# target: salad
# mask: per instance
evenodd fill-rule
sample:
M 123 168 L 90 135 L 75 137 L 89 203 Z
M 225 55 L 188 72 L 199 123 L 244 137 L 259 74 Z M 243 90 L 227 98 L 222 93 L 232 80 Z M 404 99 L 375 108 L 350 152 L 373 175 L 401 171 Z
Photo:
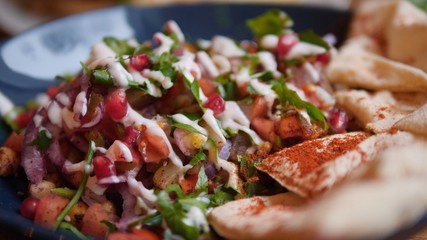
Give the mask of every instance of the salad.
M 187 41 L 178 24 L 173 21 L 166 22 L 163 31 L 154 34 L 153 40 L 140 43 L 132 39 L 120 39 L 105 37 L 102 42 L 95 44 L 87 61 L 81 62 L 82 70 L 78 75 L 61 77 L 61 84 L 48 88 L 44 100 L 17 108 L 5 116 L 5 120 L 14 130 L 0 150 L 0 160 L 9 164 L 0 171 L 2 175 L 14 174 L 21 165 L 29 181 L 29 192 L 20 209 L 22 215 L 43 226 L 54 230 L 60 228 L 69 229 L 82 239 L 107 236 L 111 239 L 127 239 L 142 237 L 149 239 L 174 238 L 196 239 L 216 237 L 206 217 L 210 210 L 231 200 L 259 195 L 269 195 L 287 191 L 270 177 L 254 168 L 256 164 L 271 153 L 304 141 L 346 131 L 348 118 L 344 111 L 336 107 L 331 88 L 322 72 L 334 53 L 334 36 L 319 37 L 311 30 L 297 33 L 292 30 L 293 21 L 285 12 L 274 9 L 246 22 L 254 34 L 254 39 L 241 41 L 218 35 L 209 40 Z

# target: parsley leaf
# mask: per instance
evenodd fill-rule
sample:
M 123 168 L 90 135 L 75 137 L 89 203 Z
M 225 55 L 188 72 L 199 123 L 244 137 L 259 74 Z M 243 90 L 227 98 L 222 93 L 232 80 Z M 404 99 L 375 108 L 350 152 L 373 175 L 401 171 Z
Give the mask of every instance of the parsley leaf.
M 92 74 L 96 83 L 108 86 L 113 86 L 114 84 L 113 80 L 110 73 L 105 69 L 95 69 Z
M 282 11 L 278 9 L 272 9 L 257 17 L 247 20 L 246 24 L 252 31 L 256 38 L 260 38 L 268 34 L 280 35 L 285 29 L 292 27 L 293 23 L 292 19 L 288 15 Z
M 150 58 L 152 65 L 152 70 L 156 70 L 161 71 L 163 75 L 170 78 L 173 82 L 176 81 L 177 75 L 177 70 L 176 72 L 172 64 L 178 61 L 177 57 L 171 53 L 167 52 L 163 52 L 160 56 L 154 55 L 150 57 Z
M 198 179 L 196 183 L 195 189 L 198 191 L 207 191 L 208 187 L 208 178 L 205 172 L 205 169 L 203 165 L 201 167 L 198 175 Z
M 299 39 L 303 42 L 305 42 L 313 44 L 324 48 L 328 51 L 330 47 L 328 43 L 327 43 L 318 35 L 311 30 L 307 30 L 300 33 L 299 34 Z
M 110 37 L 105 37 L 103 38 L 103 42 L 118 55 L 120 56 L 125 55 L 132 55 L 134 52 L 135 50 L 136 49 L 128 44 L 128 40 L 124 39 L 118 39 L 114 37 L 108 36 Z
M 231 80 L 231 74 L 229 73 L 224 73 L 219 75 L 213 80 L 218 83 L 219 83 L 218 89 L 221 95 L 225 101 L 230 101 L 228 100 L 234 101 L 238 99 L 240 94 L 237 86 L 236 82 Z
M 284 79 L 282 79 L 273 84 L 273 85 L 272 89 L 278 94 L 278 98 L 280 102 L 284 105 L 288 105 L 289 104 L 294 106 L 298 108 L 303 108 L 305 109 L 312 120 L 317 121 L 321 123 L 324 129 L 328 128 L 327 127 L 327 123 L 324 114 L 323 116 L 323 112 L 314 105 L 301 99 L 295 91 L 291 90 L 288 88 Z
M 41 151 L 46 151 L 49 147 L 51 143 L 51 138 L 49 133 L 45 130 L 41 130 L 43 131 L 38 132 L 36 139 L 28 144 L 30 146 L 37 146 L 37 148 Z
M 198 162 L 206 160 L 207 158 L 206 154 L 202 151 L 204 150 L 202 148 L 200 151 L 196 153 L 190 161 L 189 164 L 193 166 L 197 164 Z

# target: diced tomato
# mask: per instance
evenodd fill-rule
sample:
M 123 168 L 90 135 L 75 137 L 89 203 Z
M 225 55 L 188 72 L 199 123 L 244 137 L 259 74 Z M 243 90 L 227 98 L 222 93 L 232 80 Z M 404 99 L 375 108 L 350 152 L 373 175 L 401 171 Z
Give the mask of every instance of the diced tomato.
M 61 212 L 65 207 L 68 204 L 69 200 L 65 198 L 55 194 L 49 194 L 44 196 L 39 200 L 38 205 L 36 209 L 34 220 L 35 223 L 45 227 L 51 229 L 55 226 L 57 218 Z
M 145 69 L 146 69 L 150 68 L 151 64 L 151 62 L 149 58 L 146 54 L 140 53 L 135 55 L 130 58 L 130 62 L 131 67 L 138 71 L 142 71 Z
M 101 222 L 104 220 L 111 221 L 110 217 L 106 210 L 103 208 L 101 204 L 97 203 L 92 203 L 94 204 L 90 205 L 82 219 L 82 227 L 81 231 L 82 233 L 96 237 L 104 237 L 108 231 L 108 227 L 104 224 Z
M 321 54 L 317 55 L 316 60 L 317 61 L 324 65 L 327 65 L 328 64 L 330 60 L 330 56 L 329 53 L 323 53 L 325 54 Z
M 18 127 L 21 129 L 25 128 L 30 122 L 32 119 L 34 115 L 36 110 L 35 109 L 33 110 L 27 111 L 22 113 L 17 116 L 15 121 Z
M 93 160 L 93 168 L 95 175 L 96 176 L 98 180 L 105 178 L 111 177 L 112 176 L 116 176 L 116 169 L 114 164 L 111 160 L 104 156 L 96 156 Z
M 263 96 L 258 96 L 254 101 L 252 107 L 252 109 L 250 117 L 251 120 L 260 117 L 264 117 L 267 115 L 268 111 L 268 106 L 267 102 Z
M 113 120 L 118 121 L 127 115 L 128 105 L 126 98 L 126 93 L 124 89 L 118 88 L 118 89 L 114 90 L 108 97 L 106 101 L 106 112 Z
M 21 152 L 22 148 L 22 144 L 24 139 L 24 135 L 22 134 L 17 134 L 16 132 L 12 132 L 12 133 L 6 140 L 4 144 L 5 147 L 9 147 L 10 148 L 14 151 L 18 153 Z
M 168 146 L 165 141 L 162 137 L 157 135 L 151 134 L 147 131 L 144 131 L 141 135 L 139 141 L 139 150 L 143 155 L 145 152 L 145 162 L 153 163 L 157 163 L 161 161 L 162 159 L 166 159 L 169 155 L 170 152 Z
M 296 34 L 292 33 L 287 33 L 280 36 L 279 39 L 277 46 L 277 53 L 279 58 L 283 58 L 287 55 L 291 48 L 297 44 L 299 40 L 298 36 Z
M 265 140 L 272 142 L 274 141 L 276 135 L 274 130 L 275 126 L 275 125 L 274 121 L 266 118 L 256 118 L 252 120 L 251 124 L 254 129 L 260 136 L 262 138 Z
M 158 236 L 154 233 L 146 229 L 134 229 L 133 228 L 132 233 L 124 233 L 116 232 L 108 235 L 108 240 L 160 240 L 160 237 Z
M 216 93 L 216 89 L 215 85 L 212 80 L 204 78 L 202 78 L 198 80 L 199 85 L 205 95 L 208 97 Z
M 193 191 L 196 185 L 198 178 L 198 174 L 191 174 L 193 175 L 188 175 L 183 179 L 179 181 L 179 184 L 184 192 L 187 193 L 189 193 Z
M 39 201 L 38 199 L 32 197 L 28 197 L 21 203 L 20 207 L 20 211 L 21 215 L 29 219 L 33 220 L 35 216 L 35 214 Z
M 51 86 L 47 88 L 46 93 L 49 97 L 51 99 L 52 99 L 56 96 L 59 91 L 59 87 L 57 86 Z
M 211 109 L 215 115 L 222 113 L 225 109 L 225 102 L 223 98 L 217 93 L 212 94 L 207 100 L 204 105 L 205 107 Z

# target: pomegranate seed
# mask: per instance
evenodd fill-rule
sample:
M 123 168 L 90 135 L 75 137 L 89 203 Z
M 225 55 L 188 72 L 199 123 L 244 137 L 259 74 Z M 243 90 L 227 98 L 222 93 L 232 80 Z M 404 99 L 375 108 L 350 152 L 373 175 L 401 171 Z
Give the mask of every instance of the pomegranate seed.
M 56 96 L 59 91 L 59 87 L 57 86 L 50 86 L 49 88 L 48 86 L 46 93 L 50 98 L 51 99 L 52 99 Z
M 133 68 L 138 71 L 143 71 L 143 70 L 151 67 L 151 63 L 149 57 L 145 54 L 140 54 L 142 53 L 134 55 L 130 59 L 130 64 L 132 67 Z
M 349 122 L 348 116 L 344 110 L 336 108 L 334 108 L 328 112 L 328 117 L 327 119 L 330 126 L 333 130 L 333 131 L 337 133 L 341 133 L 345 131 L 348 125 L 348 120 Z
M 28 197 L 21 203 L 20 207 L 20 211 L 21 215 L 29 219 L 34 219 L 36 210 L 38 205 L 39 201 L 38 199 L 32 197 Z
M 113 120 L 118 121 L 124 117 L 127 113 L 127 107 L 128 109 L 127 103 L 126 94 L 124 89 L 115 89 L 109 96 L 106 101 L 106 112 Z
M 277 53 L 279 57 L 280 58 L 284 58 L 288 53 L 292 47 L 298 43 L 299 39 L 297 35 L 292 33 L 287 33 L 289 34 L 284 34 L 279 37 L 279 40 L 277 46 Z
M 204 107 L 211 109 L 215 115 L 222 113 L 225 109 L 225 102 L 223 98 L 217 93 L 215 93 L 208 97 L 208 98 L 204 105 L 206 106 Z
M 105 178 L 111 177 L 112 176 L 116 176 L 116 169 L 114 164 L 111 160 L 104 156 L 98 156 L 93 159 L 93 168 L 95 175 L 96 176 L 98 180 Z
M 31 111 L 21 113 L 17 116 L 15 121 L 18 127 L 21 129 L 25 128 L 30 122 L 32 119 L 35 113 L 35 110 L 29 110 Z
M 132 126 L 129 126 L 125 128 L 124 136 L 122 138 L 122 142 L 123 142 L 127 145 L 131 145 L 135 142 L 138 137 L 140 133 L 139 131 Z
M 330 55 L 328 53 L 324 53 L 324 54 L 317 55 L 316 60 L 321 63 L 321 64 L 326 65 L 329 63 L 330 59 Z

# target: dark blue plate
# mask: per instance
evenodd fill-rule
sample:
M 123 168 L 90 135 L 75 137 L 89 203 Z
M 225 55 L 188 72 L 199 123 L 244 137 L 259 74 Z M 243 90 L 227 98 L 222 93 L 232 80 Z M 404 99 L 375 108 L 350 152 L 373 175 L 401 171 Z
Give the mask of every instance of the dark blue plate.
M 251 34 L 244 21 L 258 15 L 271 8 L 283 9 L 294 19 L 296 31 L 311 29 L 321 35 L 328 33 L 336 34 L 339 43 L 344 39 L 351 17 L 351 13 L 347 11 L 317 7 L 273 5 L 258 4 L 254 5 L 212 4 L 200 4 L 198 5 L 183 5 L 159 7 L 132 7 L 128 6 L 116 7 L 80 14 L 45 24 L 19 35 L 0 45 L 0 90 L 16 104 L 22 104 L 55 83 L 54 78 L 58 75 L 77 72 L 80 67 L 79 62 L 86 59 L 90 50 L 90 46 L 99 41 L 105 36 L 114 36 L 120 38 L 134 37 L 140 41 L 150 39 L 155 32 L 159 31 L 167 20 L 174 19 L 180 26 L 189 41 L 201 38 L 209 39 L 216 34 L 221 34 L 240 39 L 251 39 Z M 19 178 L 0 178 L 0 237 L 5 236 L 10 239 L 72 239 L 76 237 L 70 233 L 65 231 L 53 232 L 34 225 L 31 221 L 19 216 L 19 205 L 26 192 L 26 176 L 21 172 Z M 0 128 L 0 145 L 8 134 L 7 128 L 1 123 Z

